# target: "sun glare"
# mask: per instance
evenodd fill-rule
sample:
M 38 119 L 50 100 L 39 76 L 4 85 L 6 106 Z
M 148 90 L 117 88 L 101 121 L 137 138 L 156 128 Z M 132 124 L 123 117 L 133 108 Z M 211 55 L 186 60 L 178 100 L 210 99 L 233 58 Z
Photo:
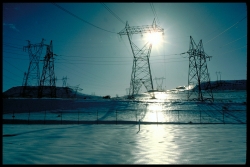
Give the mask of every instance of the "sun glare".
M 162 104 L 158 104 L 152 103 L 154 104 L 150 104 L 147 109 L 148 109 L 146 115 L 144 119 L 145 121 L 154 122 L 163 122 L 164 120 L 164 116 L 162 111 L 163 109 L 161 105 Z
M 164 92 L 155 92 L 155 98 L 159 100 L 163 100 L 167 99 L 167 94 Z
M 153 104 L 155 103 L 151 104 L 148 106 L 148 110 L 151 111 L 151 110 L 154 111 L 158 110 L 162 110 L 162 106 L 158 104 Z
M 146 41 L 150 42 L 153 46 L 158 45 L 161 43 L 162 39 L 162 34 L 158 32 L 159 33 L 155 32 L 152 32 L 154 33 L 148 33 L 146 36 Z

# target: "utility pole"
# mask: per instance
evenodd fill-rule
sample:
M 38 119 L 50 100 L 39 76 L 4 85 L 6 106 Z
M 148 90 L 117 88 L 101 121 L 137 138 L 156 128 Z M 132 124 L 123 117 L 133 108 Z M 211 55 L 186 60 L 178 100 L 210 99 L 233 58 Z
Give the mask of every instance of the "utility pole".
M 132 41 L 132 35 L 135 34 L 151 33 L 156 32 L 164 32 L 164 29 L 156 25 L 155 18 L 152 25 L 140 26 L 129 26 L 128 22 L 126 22 L 126 25 L 124 29 L 117 34 L 122 35 L 127 35 L 131 48 L 133 56 L 133 63 L 131 77 L 129 92 L 128 98 L 133 99 L 136 94 L 138 94 L 139 91 L 143 83 L 148 92 L 154 90 L 149 60 L 150 55 L 152 47 L 152 44 L 148 41 L 141 49 L 136 46 Z M 153 93 L 153 97 L 154 99 L 154 95 Z
M 187 52 L 189 55 L 189 67 L 188 82 L 188 86 L 192 85 L 195 86 L 193 89 L 189 89 L 188 92 L 188 99 L 189 101 L 194 94 L 194 96 L 193 100 L 203 101 L 206 100 L 214 101 L 213 98 L 212 87 L 211 89 L 210 79 L 207 66 L 206 59 L 209 58 L 209 61 L 211 56 L 207 56 L 205 52 L 202 44 L 202 40 L 201 39 L 198 45 L 196 45 L 192 37 L 190 35 L 190 42 L 189 51 Z

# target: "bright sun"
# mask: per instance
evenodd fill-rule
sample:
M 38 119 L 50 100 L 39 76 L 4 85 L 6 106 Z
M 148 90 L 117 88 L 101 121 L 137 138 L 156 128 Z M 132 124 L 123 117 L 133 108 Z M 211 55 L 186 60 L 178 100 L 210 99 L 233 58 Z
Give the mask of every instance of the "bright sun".
M 146 37 L 146 41 L 150 42 L 153 46 L 160 44 L 161 40 L 162 42 L 162 37 L 161 33 L 157 32 L 152 32 L 154 33 L 147 33 Z

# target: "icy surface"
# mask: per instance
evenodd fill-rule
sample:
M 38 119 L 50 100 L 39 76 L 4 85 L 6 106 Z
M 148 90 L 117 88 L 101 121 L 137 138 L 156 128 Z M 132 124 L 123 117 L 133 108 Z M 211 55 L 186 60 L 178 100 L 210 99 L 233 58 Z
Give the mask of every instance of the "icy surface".
M 142 95 L 135 100 L 119 99 L 94 99 L 90 100 L 40 99 L 9 99 L 4 102 L 4 108 L 3 121 L 8 121 L 3 124 L 3 164 L 246 164 L 246 91 L 219 91 L 214 93 L 214 103 L 204 102 L 186 101 L 187 96 L 185 92 L 168 92 L 167 94 L 157 93 L 158 99 L 152 99 L 146 94 Z
M 141 125 L 139 130 L 139 125 L 29 125 L 3 125 L 3 133 L 15 135 L 16 136 L 3 137 L 3 164 L 246 164 L 246 125 L 234 125 L 230 124 L 226 125 L 215 125 L 211 124 L 207 125 L 187 125 Z

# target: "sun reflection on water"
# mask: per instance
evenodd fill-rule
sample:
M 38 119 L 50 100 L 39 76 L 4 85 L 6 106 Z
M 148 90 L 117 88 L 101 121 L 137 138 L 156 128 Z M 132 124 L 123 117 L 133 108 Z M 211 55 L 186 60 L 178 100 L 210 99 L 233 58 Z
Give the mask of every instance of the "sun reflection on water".
M 149 103 L 147 107 L 147 111 L 145 116 L 143 120 L 143 121 L 152 122 L 163 122 L 165 121 L 165 117 L 162 111 L 163 111 L 163 108 L 161 103 Z
M 162 91 L 146 93 L 142 96 L 137 99 L 137 104 L 142 104 L 143 108 L 141 112 L 140 110 L 136 116 L 136 120 L 143 122 L 155 122 L 153 123 L 169 122 L 173 121 L 178 118 L 175 113 L 172 116 L 172 110 L 174 110 L 178 109 L 178 106 L 172 104 L 178 103 L 182 104 L 182 102 L 186 101 L 186 93 L 188 92 L 182 91 L 178 91 L 174 92 L 175 93 L 167 91 L 166 92 Z M 151 97 L 156 97 L 154 98 Z
M 163 100 L 167 99 L 167 94 L 164 92 L 155 92 L 154 95 L 155 93 L 155 98 L 159 100 Z
M 176 143 L 174 138 L 173 129 L 172 125 L 167 126 L 165 125 L 144 125 L 140 128 L 142 129 L 136 136 L 138 141 L 136 147 L 137 152 L 131 153 L 134 155 L 136 164 L 174 164 L 178 163 L 177 160 L 179 159 L 180 155 L 181 152 L 178 151 L 179 147 Z

